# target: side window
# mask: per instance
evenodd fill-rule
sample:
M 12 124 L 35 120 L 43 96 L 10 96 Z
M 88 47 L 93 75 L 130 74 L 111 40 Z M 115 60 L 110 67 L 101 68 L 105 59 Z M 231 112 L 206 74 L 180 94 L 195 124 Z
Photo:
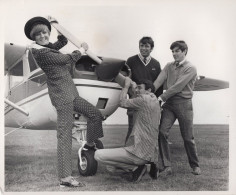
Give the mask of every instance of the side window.
M 33 56 L 31 51 L 29 49 L 28 61 L 29 59 L 30 72 L 31 72 L 37 69 L 38 67 L 38 66 Z
M 23 81 L 23 62 L 22 60 L 18 62 L 14 67 L 9 70 L 9 74 L 10 88 L 13 88 L 14 87 Z
M 97 63 L 92 60 L 92 59 L 87 56 L 82 56 L 77 62 L 75 66 L 76 70 L 78 71 L 82 71 L 93 72 L 94 74 L 96 66 Z
M 28 96 L 33 95 L 38 92 L 46 88 L 47 88 L 46 77 L 47 76 L 43 73 L 44 74 L 36 75 L 38 76 L 31 78 L 33 79 L 28 80 L 28 89 L 31 89 L 27 91 L 28 95 Z

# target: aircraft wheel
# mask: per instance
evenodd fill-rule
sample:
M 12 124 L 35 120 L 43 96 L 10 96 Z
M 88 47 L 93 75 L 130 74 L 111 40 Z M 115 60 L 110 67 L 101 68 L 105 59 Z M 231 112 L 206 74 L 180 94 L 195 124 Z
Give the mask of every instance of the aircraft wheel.
M 78 167 L 80 175 L 85 176 L 91 176 L 96 174 L 97 170 L 97 162 L 94 158 L 94 150 L 89 150 L 85 151 L 83 150 L 81 155 L 82 165 L 80 165 L 80 160 L 78 156 Z
M 98 149 L 104 149 L 104 148 L 103 144 L 101 140 L 96 140 L 95 142 L 97 150 Z

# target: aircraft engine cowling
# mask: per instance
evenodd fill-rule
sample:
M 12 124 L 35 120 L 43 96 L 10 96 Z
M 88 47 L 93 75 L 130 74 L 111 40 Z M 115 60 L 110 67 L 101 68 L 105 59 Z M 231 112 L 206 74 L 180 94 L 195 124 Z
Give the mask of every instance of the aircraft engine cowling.
M 101 80 L 106 81 L 110 81 L 114 80 L 114 79 L 119 73 L 122 68 L 125 64 L 125 61 L 116 59 L 108 58 L 104 58 L 101 64 L 96 67 L 96 73 L 100 81 Z

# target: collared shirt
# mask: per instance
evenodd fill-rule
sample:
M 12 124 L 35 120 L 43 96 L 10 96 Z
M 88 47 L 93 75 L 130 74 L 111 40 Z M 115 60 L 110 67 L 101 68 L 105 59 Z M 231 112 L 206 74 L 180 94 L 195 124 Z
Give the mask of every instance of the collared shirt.
M 186 60 L 186 58 L 183 58 L 185 59 L 180 62 L 179 61 L 179 65 L 185 64 L 184 63 Z
M 162 71 L 154 83 L 154 85 L 156 89 L 160 86 L 164 84 L 166 91 L 160 96 L 161 98 L 164 102 L 171 98 L 171 99 L 175 99 L 182 98 L 187 99 L 192 98 L 194 86 L 197 76 L 197 71 L 195 67 L 188 61 L 186 60 L 181 61 L 176 67 L 176 62 L 172 62 L 167 64 Z
M 140 95 L 135 98 L 131 99 L 123 99 L 120 103 L 121 107 L 130 108 L 134 108 L 134 125 L 132 130 L 132 134 L 134 137 L 134 143 L 130 146 L 124 148 L 129 152 L 142 159 L 152 162 L 157 163 L 158 161 L 158 137 L 159 129 L 160 111 L 160 107 L 158 101 L 156 97 L 153 93 L 144 94 Z
M 146 63 L 144 62 L 144 58 L 141 54 L 138 54 L 138 55 L 140 59 L 143 63 L 145 66 L 151 61 L 151 56 L 150 55 L 147 57 L 145 57 L 146 59 Z

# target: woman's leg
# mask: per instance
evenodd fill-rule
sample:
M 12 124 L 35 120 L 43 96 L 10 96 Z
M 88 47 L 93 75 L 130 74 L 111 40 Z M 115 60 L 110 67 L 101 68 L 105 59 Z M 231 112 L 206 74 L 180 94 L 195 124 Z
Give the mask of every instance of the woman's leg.
M 59 179 L 71 176 L 72 172 L 72 161 L 71 163 L 72 157 L 72 131 L 74 118 L 73 117 L 73 103 L 68 103 L 57 108 L 57 147 L 58 167 L 58 173 Z
M 93 142 L 98 139 L 102 137 L 103 137 L 102 119 L 103 119 L 101 112 L 94 106 L 90 103 L 84 99 L 80 97 L 76 97 L 76 98 L 73 103 L 74 103 L 74 110 L 79 113 L 84 115 L 87 119 L 87 142 L 89 143 Z

